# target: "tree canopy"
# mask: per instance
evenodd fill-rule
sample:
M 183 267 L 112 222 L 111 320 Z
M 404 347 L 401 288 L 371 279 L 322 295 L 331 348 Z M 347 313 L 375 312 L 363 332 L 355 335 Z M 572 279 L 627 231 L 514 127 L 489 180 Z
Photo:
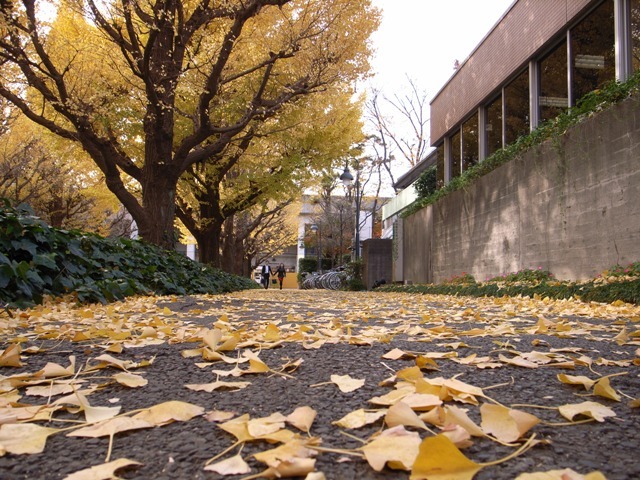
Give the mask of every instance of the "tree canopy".
M 268 122 L 276 120 L 301 98 L 337 89 L 350 95 L 350 84 L 368 74 L 370 53 L 369 36 L 378 26 L 379 12 L 366 0 L 250 0 L 150 1 L 124 0 L 105 2 L 62 0 L 53 21 L 47 21 L 42 9 L 45 3 L 32 0 L 3 2 L 0 9 L 0 95 L 18 107 L 25 116 L 59 136 L 79 143 L 103 174 L 106 185 L 136 220 L 142 238 L 163 246 L 172 246 L 178 180 L 184 173 L 203 165 L 223 170 L 229 168 L 230 152 L 239 148 Z

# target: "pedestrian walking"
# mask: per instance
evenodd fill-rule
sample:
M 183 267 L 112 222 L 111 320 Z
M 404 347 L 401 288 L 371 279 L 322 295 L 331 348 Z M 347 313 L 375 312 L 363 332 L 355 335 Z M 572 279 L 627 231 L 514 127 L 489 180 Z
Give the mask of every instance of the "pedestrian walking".
M 278 267 L 276 271 L 276 273 L 278 280 L 280 289 L 284 288 L 283 287 L 283 281 L 286 276 L 286 271 L 285 267 L 283 263 L 281 263 Z
M 265 289 L 268 289 L 269 287 L 270 276 L 272 275 L 272 271 L 270 265 L 265 263 L 262 267 L 261 274 L 261 280 L 263 285 Z

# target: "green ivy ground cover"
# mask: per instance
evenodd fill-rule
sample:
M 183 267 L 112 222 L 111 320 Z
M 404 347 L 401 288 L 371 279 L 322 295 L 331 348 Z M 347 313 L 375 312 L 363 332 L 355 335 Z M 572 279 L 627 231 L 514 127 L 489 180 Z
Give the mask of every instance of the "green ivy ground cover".
M 38 218 L 26 207 L 12 208 L 6 203 L 0 207 L 0 301 L 6 305 L 20 307 L 41 303 L 45 296 L 59 296 L 74 293 L 80 302 L 107 302 L 138 294 L 153 295 L 220 293 L 258 287 L 249 279 L 225 273 L 193 261 L 175 251 L 166 251 L 140 241 L 121 238 L 105 238 L 79 231 L 68 231 L 52 228 Z
M 525 269 L 519 272 L 503 276 L 495 277 L 484 282 L 476 282 L 472 276 L 466 273 L 454 277 L 440 284 L 390 285 L 382 287 L 378 290 L 385 291 L 462 296 L 485 297 L 519 296 L 535 298 L 543 298 L 564 299 L 575 298 L 587 302 L 592 301 L 606 303 L 623 302 L 635 304 L 640 304 L 640 262 L 635 262 L 626 267 L 616 265 L 597 278 L 586 282 L 573 282 L 556 280 L 550 272 Z

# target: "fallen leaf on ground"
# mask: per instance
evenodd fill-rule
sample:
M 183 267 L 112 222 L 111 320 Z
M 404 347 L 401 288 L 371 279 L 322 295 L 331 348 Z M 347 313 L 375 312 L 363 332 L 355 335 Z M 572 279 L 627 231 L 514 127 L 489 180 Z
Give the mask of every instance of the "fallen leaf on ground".
M 302 406 L 297 408 L 290 414 L 286 418 L 286 422 L 292 425 L 300 430 L 308 433 L 317 415 L 316 411 L 310 407 L 306 406 Z
M 471 480 L 474 476 L 482 467 L 482 465 L 477 464 L 463 455 L 450 439 L 440 433 L 439 435 L 425 438 L 419 446 L 419 451 L 411 470 L 410 480 Z
M 606 480 L 606 477 L 601 472 L 597 471 L 584 475 L 578 473 L 571 469 L 564 469 L 562 470 L 552 470 L 544 472 L 536 472 L 520 474 L 515 480 Z
M 595 395 L 610 399 L 616 401 L 621 401 L 620 395 L 611 387 L 610 383 L 610 379 L 608 377 L 604 377 L 595 382 L 593 393 Z
M 124 372 L 113 375 L 114 380 L 115 380 L 120 384 L 130 388 L 137 388 L 142 387 L 148 384 L 148 380 L 139 375 L 126 372 Z
M 340 419 L 331 423 L 343 428 L 352 429 L 356 429 L 375 422 L 386 414 L 387 410 L 386 409 L 376 410 L 372 410 L 358 409 L 346 415 Z
M 20 367 L 23 365 L 21 361 L 20 356 L 21 350 L 19 344 L 11 344 L 4 350 L 0 356 L 0 367 Z
M 365 383 L 365 379 L 357 379 L 353 378 L 348 375 L 331 375 L 331 382 L 335 383 L 338 387 L 343 393 L 348 393 L 356 390 L 362 387 Z
M 243 389 L 251 385 L 251 382 L 246 382 L 242 381 L 234 382 L 217 381 L 212 383 L 200 384 L 188 384 L 184 386 L 190 390 L 199 391 L 212 392 L 220 389 L 239 390 Z
M 567 384 L 576 385 L 583 385 L 586 390 L 590 390 L 596 382 L 585 376 L 575 376 L 564 374 L 558 374 L 557 378 L 563 383 Z
M 174 421 L 188 421 L 195 417 L 204 414 L 204 408 L 190 403 L 179 401 L 170 401 L 155 405 L 133 416 L 132 418 L 143 420 L 155 426 L 170 424 Z
M 420 443 L 420 437 L 418 433 L 408 431 L 402 426 L 398 426 L 384 431 L 367 444 L 359 449 L 364 453 L 367 461 L 373 469 L 380 472 L 387 464 L 389 468 L 403 470 L 410 470 L 418 454 Z
M 616 416 L 615 412 L 609 408 L 596 402 L 587 401 L 577 404 L 569 404 L 558 407 L 560 414 L 571 421 L 578 415 L 583 415 L 594 419 L 599 422 L 604 422 L 605 418 Z
M 122 416 L 103 421 L 99 423 L 78 429 L 67 434 L 68 437 L 85 437 L 96 438 L 106 436 L 110 436 L 111 437 L 117 433 L 137 429 L 152 428 L 154 425 L 144 420 L 126 416 Z
M 411 407 L 407 403 L 400 401 L 390 407 L 385 416 L 385 422 L 388 427 L 394 427 L 399 425 L 416 427 L 427 431 L 428 429 L 423 420 L 421 420 Z
M 224 460 L 204 467 L 204 470 L 208 471 L 212 471 L 222 475 L 237 475 L 250 473 L 252 468 L 244 461 L 240 455 L 236 455 Z
M 508 408 L 504 406 L 484 403 L 480 409 L 482 418 L 481 427 L 485 433 L 491 434 L 501 441 L 507 443 L 511 443 L 516 441 L 541 421 L 535 416 L 523 411 Z
M 13 454 L 30 454 L 41 453 L 44 449 L 48 436 L 58 432 L 60 430 L 54 428 L 42 427 L 35 424 L 26 423 L 22 424 L 5 424 L 0 426 L 0 449 Z
M 116 471 L 122 468 L 139 465 L 143 465 L 140 463 L 129 459 L 122 458 L 110 462 L 95 466 L 75 472 L 65 477 L 64 480 L 110 480 L 118 477 L 115 476 Z

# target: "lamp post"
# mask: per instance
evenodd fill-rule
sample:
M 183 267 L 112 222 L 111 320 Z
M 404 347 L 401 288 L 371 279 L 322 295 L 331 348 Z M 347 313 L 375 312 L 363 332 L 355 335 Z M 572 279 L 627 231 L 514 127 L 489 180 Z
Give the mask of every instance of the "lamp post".
M 322 273 L 321 258 L 321 242 L 320 229 L 318 225 L 314 224 L 312 224 L 310 228 L 310 230 L 316 234 L 317 244 L 317 268 L 319 273 Z
M 354 253 L 355 261 L 359 260 L 360 254 L 360 217 L 361 197 L 360 192 L 359 171 L 356 171 L 355 184 L 354 182 L 354 178 L 347 165 L 339 178 L 342 182 L 346 189 L 352 188 L 352 183 L 355 191 L 355 230 Z

